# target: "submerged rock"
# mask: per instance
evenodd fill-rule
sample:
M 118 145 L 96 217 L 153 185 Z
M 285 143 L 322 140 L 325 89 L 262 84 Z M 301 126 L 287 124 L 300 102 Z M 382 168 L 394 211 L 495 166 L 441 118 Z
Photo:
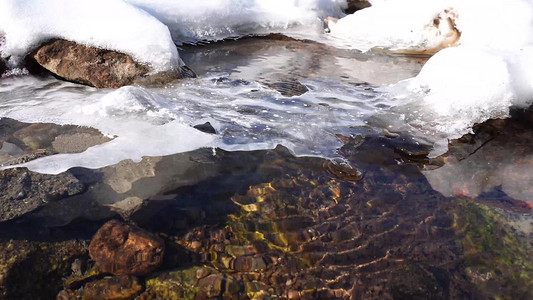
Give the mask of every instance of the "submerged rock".
M 163 240 L 157 236 L 138 227 L 133 225 L 125 224 L 115 220 L 111 220 L 102 226 L 97 232 L 93 238 L 89 247 L 89 252 L 90 256 L 96 263 L 102 272 L 118 275 L 130 274 L 133 275 L 140 275 L 150 273 L 159 267 L 162 263 L 165 246 Z
M 17 168 L 0 171 L 0 189 L 2 192 L 0 195 L 0 222 L 2 222 L 16 218 L 36 210 L 50 202 L 63 198 L 81 193 L 85 190 L 85 186 L 75 177 L 71 174 L 67 172 L 57 175 L 52 175 L 35 173 L 23 168 Z
M 72 264 L 78 257 L 86 256 L 87 246 L 85 242 L 75 241 L 69 241 L 53 243 L 39 242 L 34 242 L 22 240 L 0 241 L 0 299 L 53 299 L 61 288 L 63 279 L 72 273 Z
M 49 123 L 26 123 L 8 118 L 0 118 L 0 165 L 11 165 L 24 163 L 37 158 L 58 153 L 79 153 L 85 151 L 90 147 L 108 142 L 112 139 L 105 136 L 100 132 L 93 128 L 70 125 L 60 125 Z
M 458 198 L 453 201 L 457 206 L 454 213 L 456 233 L 463 248 L 467 264 L 466 272 L 470 280 L 483 291 L 487 298 L 506 299 L 533 299 L 533 294 L 533 246 L 530 239 L 524 238 L 516 228 L 509 226 L 508 222 L 502 217 L 502 213 L 490 207 L 474 203 L 467 199 Z
M 142 287 L 136 277 L 128 275 L 123 275 L 121 276 L 111 277 L 105 278 L 85 284 L 84 288 L 76 291 L 65 290 L 60 292 L 56 298 L 62 300 L 73 299 L 98 299 L 115 300 L 132 299 L 142 291 Z
M 279 82 L 270 83 L 265 81 L 265 85 L 279 92 L 281 95 L 289 97 L 298 96 L 302 95 L 310 90 L 307 87 L 296 80 L 294 80 L 288 79 L 290 80 Z
M 50 42 L 42 46 L 33 54 L 33 58 L 42 66 L 54 74 L 67 80 L 92 86 L 99 88 L 116 88 L 134 83 L 137 80 L 148 81 L 147 76 L 151 71 L 149 67 L 135 61 L 131 56 L 119 52 L 81 45 L 71 41 L 58 39 Z M 166 72 L 154 75 L 154 82 L 160 82 L 181 77 L 178 72 Z

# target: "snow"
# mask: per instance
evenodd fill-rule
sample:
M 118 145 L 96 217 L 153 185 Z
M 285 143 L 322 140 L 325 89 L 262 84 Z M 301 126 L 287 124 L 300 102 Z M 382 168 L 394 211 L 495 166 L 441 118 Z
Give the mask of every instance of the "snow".
M 254 34 L 265 34 L 285 31 L 297 25 L 316 26 L 322 30 L 322 20 L 329 16 L 339 17 L 343 15 L 341 8 L 346 5 L 346 0 L 260 0 L 256 1 L 236 0 L 177 0 L 173 1 L 163 0 L 125 0 L 128 2 L 147 11 L 169 27 L 175 42 L 195 42 L 207 40 L 211 41 Z
M 142 10 L 119 0 L 97 0 L 85 1 L 51 0 L 44 1 L 32 0 L 1 0 L 0 5 L 0 33 L 5 34 L 5 41 L 1 48 L 2 57 L 10 57 L 10 64 L 15 65 L 19 64 L 26 55 L 44 41 L 55 38 L 67 39 L 85 45 L 118 51 L 131 55 L 135 60 L 150 65 L 155 72 L 172 70 L 179 67 L 179 56 L 167 27 L 156 19 Z
M 341 7 L 347 4 L 344 0 L 264 0 L 259 1 L 229 0 L 199 0 L 195 1 L 183 0 L 170 1 L 166 0 L 108 0 L 80 1 L 58 0 L 43 1 L 33 0 L 1 0 L 0 5 L 0 36 L 5 35 L 5 41 L 1 42 L 0 49 L 3 57 L 10 58 L 9 63 L 13 66 L 20 65 L 24 57 L 42 43 L 53 38 L 67 39 L 84 45 L 113 50 L 129 54 L 138 61 L 150 65 L 155 72 L 175 69 L 181 65 L 175 43 L 215 40 L 252 34 L 265 34 L 287 30 L 297 25 L 302 25 L 303 31 L 310 30 L 306 27 L 322 28 L 322 19 L 330 15 L 342 16 Z
M 428 61 L 417 76 L 382 89 L 397 101 L 398 111 L 405 114 L 408 123 L 418 135 L 434 136 L 435 149 L 431 155 L 436 156 L 446 151 L 447 139 L 456 138 L 470 131 L 473 125 L 491 118 L 507 118 L 511 107 L 522 108 L 530 106 L 533 100 L 533 0 L 437 0 L 433 1 L 413 0 L 373 0 L 372 7 L 364 9 L 330 24 L 332 42 L 339 43 L 346 47 L 367 51 L 374 48 L 382 48 L 398 52 L 437 52 Z M 461 35 L 452 43 L 448 39 L 455 28 Z M 438 26 L 433 22 L 439 17 Z
M 359 11 L 340 20 L 335 24 L 330 24 L 331 35 L 350 47 L 365 51 L 375 47 L 385 48 L 393 50 L 401 50 L 406 49 L 421 50 L 429 48 L 442 42 L 443 38 L 433 24 L 433 20 L 441 15 L 445 19 L 450 16 L 461 33 L 459 44 L 467 46 L 472 46 L 495 49 L 510 49 L 530 44 L 533 40 L 533 1 L 529 0 L 435 0 L 431 1 L 419 0 L 409 0 L 385 1 L 374 1 L 373 6 Z M 444 11 L 452 11 L 451 15 Z M 449 29 L 444 26 L 443 30 Z
M 429 59 L 417 76 L 382 89 L 389 93 L 389 97 L 396 99 L 398 107 L 398 112 L 406 114 L 407 123 L 413 127 L 414 135 L 423 136 L 435 144 L 431 156 L 437 156 L 447 151 L 447 141 L 454 138 L 458 138 L 467 133 L 471 132 L 471 128 L 476 124 L 490 119 L 504 118 L 508 117 L 512 107 L 523 108 L 530 106 L 533 100 L 533 47 L 527 47 L 517 50 L 488 50 L 462 46 L 443 49 Z

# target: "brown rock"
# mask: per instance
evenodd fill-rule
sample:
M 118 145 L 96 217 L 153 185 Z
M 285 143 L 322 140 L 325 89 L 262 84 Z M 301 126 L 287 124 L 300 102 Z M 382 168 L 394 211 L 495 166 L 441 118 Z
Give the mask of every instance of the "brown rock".
M 87 283 L 81 292 L 81 299 L 103 299 L 110 300 L 129 299 L 133 299 L 136 295 L 142 291 L 142 287 L 139 283 L 137 278 L 133 276 L 124 275 L 115 277 L 106 278 L 96 281 Z
M 161 265 L 165 248 L 163 240 L 157 236 L 133 225 L 125 224 L 115 220 L 111 220 L 105 224 L 98 230 L 90 244 L 89 249 L 89 253 L 91 258 L 96 261 L 97 266 L 104 272 L 119 275 L 129 274 L 134 275 L 140 275 L 149 273 Z
M 116 88 L 133 83 L 135 79 L 147 74 L 150 70 L 147 66 L 137 63 L 128 55 L 113 51 L 80 45 L 71 41 L 61 40 L 54 40 L 40 48 L 33 54 L 33 58 L 42 66 L 51 72 L 67 80 L 84 84 L 100 88 Z

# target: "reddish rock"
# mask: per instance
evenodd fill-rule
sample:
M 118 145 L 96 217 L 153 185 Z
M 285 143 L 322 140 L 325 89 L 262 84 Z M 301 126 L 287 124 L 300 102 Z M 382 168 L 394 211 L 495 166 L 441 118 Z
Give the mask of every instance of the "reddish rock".
M 90 257 L 94 260 L 102 272 L 118 275 L 142 275 L 152 272 L 160 266 L 163 260 L 164 248 L 165 248 L 163 240 L 159 237 L 136 226 L 122 223 L 115 220 L 111 220 L 102 226 L 97 232 L 90 243 L 89 250 Z
M 67 80 L 100 88 L 117 88 L 126 85 L 132 84 L 134 80 L 147 74 L 151 70 L 146 66 L 138 63 L 133 60 L 131 56 L 118 52 L 80 45 L 71 41 L 63 40 L 54 40 L 40 48 L 32 55 L 36 62 L 49 71 Z

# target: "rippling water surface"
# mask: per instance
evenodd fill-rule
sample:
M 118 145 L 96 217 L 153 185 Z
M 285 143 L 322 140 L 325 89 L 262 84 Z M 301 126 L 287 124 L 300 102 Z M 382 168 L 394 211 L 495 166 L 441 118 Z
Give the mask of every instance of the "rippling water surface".
M 414 76 L 422 66 L 423 59 L 359 53 L 354 51 L 340 50 L 315 43 L 275 38 L 266 39 L 247 39 L 193 47 L 185 45 L 181 52 L 183 60 L 200 75 L 198 79 L 185 80 L 160 88 L 125 87 L 117 90 L 99 90 L 59 81 L 53 78 L 15 77 L 3 80 L 0 89 L 2 99 L 0 115 L 28 122 L 46 122 L 83 125 L 97 128 L 107 135 L 117 137 L 114 141 L 104 145 L 97 152 L 94 148 L 84 154 L 61 157 L 61 163 L 53 157 L 27 166 L 33 169 L 49 173 L 57 173 L 74 166 L 101 167 L 129 158 L 138 160 L 143 156 L 167 155 L 191 150 L 200 147 L 218 147 L 229 150 L 270 149 L 279 144 L 286 146 L 295 154 L 336 158 L 336 150 L 341 144 L 335 134 L 349 134 L 350 127 L 365 126 L 371 116 L 394 105 L 393 101 L 378 91 L 376 87 Z M 219 132 L 215 137 L 198 134 L 185 127 L 208 122 Z M 179 139 L 180 143 L 168 143 L 168 139 Z M 123 155 L 117 154 L 116 148 L 129 153 Z M 138 144 L 132 152 L 132 143 Z M 389 124 L 376 124 L 385 127 Z
M 104 278 L 72 280 L 75 258 L 85 267 L 91 264 L 86 251 L 74 257 L 59 257 L 70 264 L 60 267 L 52 277 L 44 266 L 63 252 L 63 241 L 89 240 L 101 224 L 112 217 L 130 221 L 163 237 L 167 247 L 164 265 L 155 273 L 141 277 L 146 298 L 204 296 L 223 297 L 229 289 L 237 299 L 280 297 L 286 299 L 447 299 L 504 297 L 521 298 L 531 296 L 532 214 L 532 155 L 531 112 L 520 112 L 512 119 L 491 121 L 475 127 L 475 133 L 448 144 L 448 131 L 434 129 L 443 124 L 424 115 L 422 104 L 395 99 L 386 86 L 416 75 L 426 59 L 336 49 L 316 43 L 273 36 L 182 47 L 181 57 L 199 76 L 162 86 L 95 89 L 50 78 L 24 75 L 1 79 L 0 86 L 0 132 L 0 162 L 10 168 L 14 162 L 43 173 L 73 176 L 84 189 L 72 196 L 38 198 L 32 211 L 0 225 L 0 248 L 21 241 L 21 252 L 34 243 L 46 243 L 50 253 L 44 250 L 23 261 L 40 263 L 12 265 L 6 280 L 13 284 L 3 293 L 17 299 L 29 293 L 54 297 L 60 289 L 76 289 L 87 281 Z M 42 188 L 40 183 L 59 179 L 21 170 L 20 181 L 0 178 L 0 184 L 21 185 L 24 197 Z M 438 140 L 448 153 L 436 158 L 429 155 Z M 49 287 L 38 287 L 43 278 L 51 278 Z M 208 288 L 202 283 L 204 278 L 210 279 Z M 32 288 L 18 286 L 24 281 Z

